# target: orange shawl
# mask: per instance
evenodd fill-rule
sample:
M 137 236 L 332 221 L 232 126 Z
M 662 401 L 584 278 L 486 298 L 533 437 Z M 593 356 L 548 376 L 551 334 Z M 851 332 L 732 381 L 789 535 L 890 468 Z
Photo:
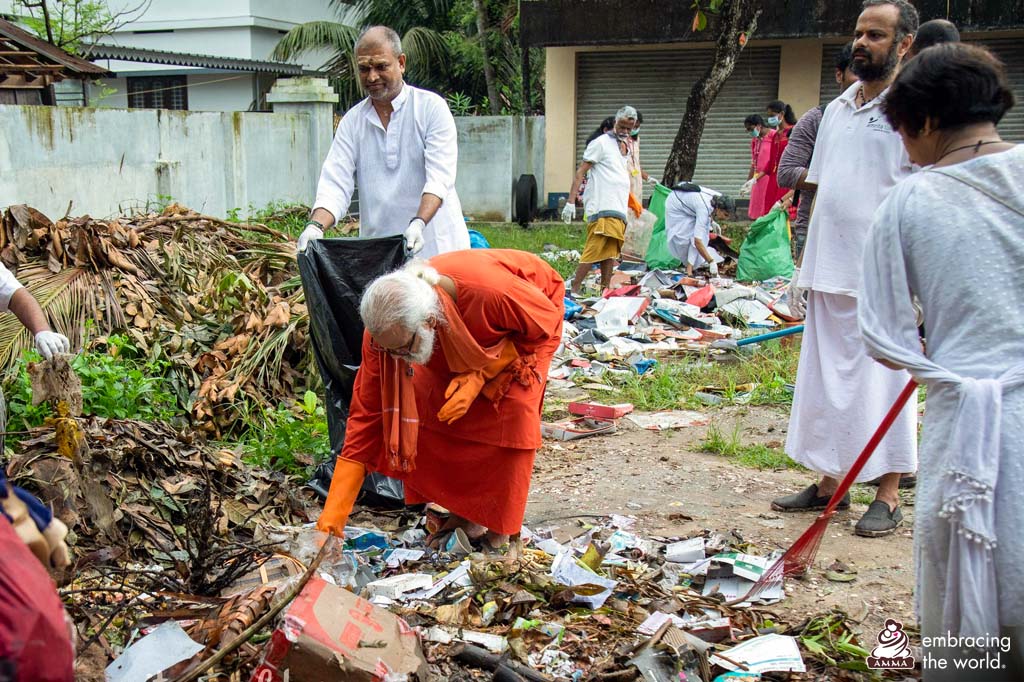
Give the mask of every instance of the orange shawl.
M 511 353 L 517 358 L 486 385 L 482 393 L 496 404 L 504 395 L 514 379 L 525 386 L 538 378 L 535 368 L 536 360 L 534 355 L 523 357 L 516 356 L 514 348 L 506 351 L 511 342 L 507 337 L 490 348 L 482 348 L 468 331 L 454 302 L 448 293 L 438 286 L 434 286 L 446 322 L 437 328 L 438 339 L 451 371 L 456 374 L 481 371 L 488 365 Z M 383 352 L 381 367 L 381 397 L 384 440 L 389 466 L 394 471 L 410 472 L 415 468 L 419 422 L 413 379 L 413 366 L 405 360 Z

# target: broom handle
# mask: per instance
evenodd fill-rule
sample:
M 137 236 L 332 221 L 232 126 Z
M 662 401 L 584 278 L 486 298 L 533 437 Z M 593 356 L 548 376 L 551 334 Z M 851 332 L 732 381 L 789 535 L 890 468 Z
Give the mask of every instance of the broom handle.
M 804 325 L 800 325 L 777 331 L 771 332 L 756 336 L 745 338 L 737 341 L 736 344 L 739 347 L 800 333 L 804 332 Z
M 839 503 L 848 491 L 865 465 L 900 413 L 917 386 L 917 382 L 912 378 L 903 389 L 867 444 L 862 451 L 833 494 L 822 516 L 831 516 Z

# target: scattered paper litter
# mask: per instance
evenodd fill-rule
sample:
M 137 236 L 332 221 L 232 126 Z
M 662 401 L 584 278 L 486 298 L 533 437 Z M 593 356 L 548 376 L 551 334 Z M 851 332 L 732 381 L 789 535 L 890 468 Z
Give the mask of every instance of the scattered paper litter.
M 665 551 L 666 561 L 687 564 L 700 561 L 705 558 L 705 550 L 704 537 L 697 537 L 670 544 L 666 547 Z
M 461 630 L 459 638 L 466 642 L 480 645 L 493 653 L 500 654 L 504 653 L 508 646 L 508 642 L 505 637 L 488 633 L 466 630 Z
M 570 601 L 574 603 L 581 603 L 592 609 L 600 608 L 612 593 L 612 589 L 617 585 L 617 581 L 605 578 L 582 566 L 577 562 L 571 551 L 566 551 L 557 555 L 552 563 L 551 574 L 559 584 L 568 587 L 574 587 L 586 585 L 593 585 L 606 588 L 595 595 L 587 595 L 575 594 Z
M 203 645 L 192 640 L 175 620 L 168 620 L 130 646 L 105 669 L 107 682 L 134 682 L 140 680 L 146 680 L 183 661 L 191 658 L 204 649 Z
M 748 672 L 761 673 L 773 671 L 807 672 L 795 638 L 777 634 L 769 634 L 750 639 L 723 652 L 722 655 L 732 661 L 745 664 L 748 668 Z M 738 670 L 738 666 L 713 654 L 709 662 L 731 671 Z
M 675 410 L 662 412 L 644 413 L 635 412 L 628 415 L 625 418 L 640 427 L 649 430 L 658 431 L 682 428 L 693 426 L 702 426 L 708 423 L 708 418 L 696 411 Z

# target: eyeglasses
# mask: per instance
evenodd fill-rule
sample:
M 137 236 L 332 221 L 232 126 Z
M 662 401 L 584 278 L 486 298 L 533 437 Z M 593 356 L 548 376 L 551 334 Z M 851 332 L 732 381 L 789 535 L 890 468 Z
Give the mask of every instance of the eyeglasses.
M 384 352 L 396 357 L 406 357 L 411 355 L 417 339 L 418 333 L 418 329 L 413 333 L 408 343 L 397 349 L 386 348 L 382 346 L 371 336 L 370 340 L 370 344 L 371 349 L 377 352 Z

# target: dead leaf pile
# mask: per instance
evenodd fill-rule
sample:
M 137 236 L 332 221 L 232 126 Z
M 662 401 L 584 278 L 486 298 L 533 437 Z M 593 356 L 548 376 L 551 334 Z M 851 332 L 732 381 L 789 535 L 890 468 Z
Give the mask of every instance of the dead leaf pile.
M 262 225 L 232 223 L 171 204 L 161 213 L 102 220 L 84 216 L 53 221 L 28 205 L 12 205 L 4 212 L 0 232 L 0 258 L 39 301 L 54 327 L 69 337 L 73 346 L 79 349 L 89 320 L 100 336 L 125 332 L 150 361 L 167 361 L 176 396 L 199 430 L 217 438 L 237 427 L 244 404 L 252 402 L 269 407 L 303 393 L 312 374 L 308 346 L 308 317 L 290 236 Z M 8 368 L 31 343 L 30 336 L 13 316 L 0 317 L 0 369 Z

